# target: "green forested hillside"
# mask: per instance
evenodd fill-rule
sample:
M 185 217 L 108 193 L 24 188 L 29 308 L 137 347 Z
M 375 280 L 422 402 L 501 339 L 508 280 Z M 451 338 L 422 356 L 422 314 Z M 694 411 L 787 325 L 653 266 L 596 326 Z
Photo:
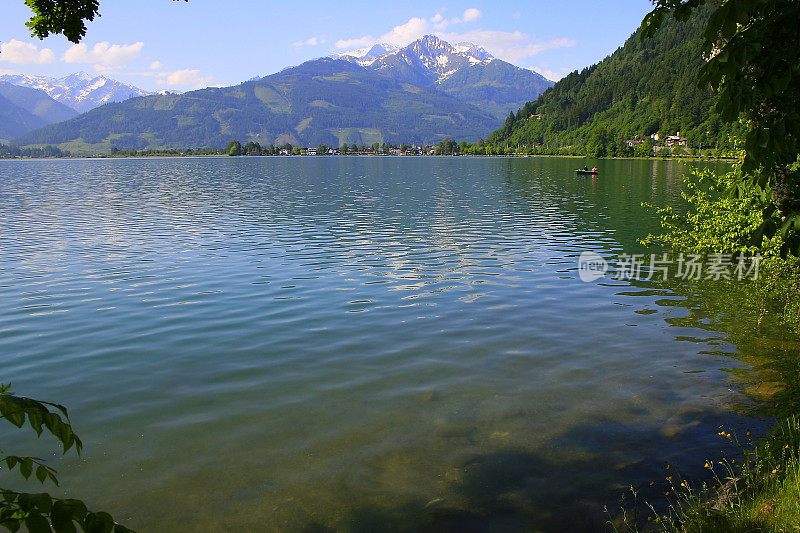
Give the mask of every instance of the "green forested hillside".
M 224 146 L 232 139 L 255 141 L 265 145 L 289 143 L 315 146 L 320 143 L 338 146 L 344 143 L 369 145 L 375 142 L 434 142 L 449 136 L 472 139 L 487 135 L 496 128 L 497 120 L 489 114 L 442 92 L 401 82 L 341 60 L 320 59 L 233 87 L 204 89 L 183 94 L 146 96 L 103 106 L 62 123 L 47 126 L 14 140 L 16 145 L 53 144 L 75 151 L 108 151 L 113 147 L 124 149 Z
M 689 149 L 713 146 L 730 147 L 731 126 L 723 124 L 714 110 L 715 99 L 711 90 L 698 88 L 697 75 L 704 60 L 701 53 L 702 34 L 709 12 L 706 8 L 690 21 L 682 22 L 669 18 L 654 37 L 641 41 L 638 29 L 618 50 L 598 64 L 570 74 L 507 120 L 504 126 L 489 137 L 488 142 L 496 145 L 527 146 L 541 145 L 543 151 L 594 155 L 598 156 L 633 155 L 633 149 L 625 144 L 625 140 L 660 132 L 662 137 L 679 133 L 687 139 Z M 652 144 L 642 143 L 638 148 L 647 149 L 652 156 Z

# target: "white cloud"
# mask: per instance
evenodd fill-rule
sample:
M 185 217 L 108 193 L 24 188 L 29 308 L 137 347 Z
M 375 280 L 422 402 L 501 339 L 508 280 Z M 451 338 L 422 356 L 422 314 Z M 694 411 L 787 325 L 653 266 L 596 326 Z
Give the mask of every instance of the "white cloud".
M 62 60 L 68 63 L 97 63 L 105 65 L 119 65 L 129 63 L 140 57 L 145 43 L 139 42 L 127 45 L 111 44 L 107 42 L 100 42 L 90 48 L 84 43 L 74 45 L 67 50 L 63 56 Z
M 449 20 L 445 19 L 441 13 L 437 13 L 437 14 L 430 18 L 429 21 L 433 26 L 435 28 L 440 29 L 444 29 L 450 22 Z
M 101 74 L 109 74 L 113 72 L 117 67 L 109 65 L 98 64 L 94 64 L 93 69 L 97 72 Z
M 294 42 L 293 45 L 294 47 L 307 46 L 316 46 L 325 42 L 325 38 L 312 37 L 308 38 L 309 39 Z
M 437 13 L 434 17 L 431 17 L 428 21 L 433 29 L 438 30 L 443 30 L 452 24 L 457 24 L 463 21 L 457 17 L 450 19 L 445 18 L 441 13 Z
M 560 72 L 548 69 L 545 69 L 537 67 L 532 67 L 531 70 L 540 74 L 546 78 L 552 81 L 558 81 L 562 78 L 567 74 L 567 69 L 562 69 Z
M 428 33 L 430 29 L 430 21 L 419 17 L 411 17 L 406 23 L 396 26 L 389 32 L 380 37 L 379 41 L 397 46 L 404 46 Z
M 366 47 L 376 43 L 376 41 L 371 35 L 367 35 L 359 38 L 349 39 L 344 39 L 336 41 L 335 46 L 338 49 L 350 49 Z
M 473 30 L 463 33 L 440 34 L 441 38 L 451 42 L 460 42 L 465 41 L 475 43 L 483 47 L 497 57 L 513 63 L 536 55 L 546 50 L 574 46 L 578 42 L 565 38 L 561 38 L 540 42 L 534 40 L 530 35 L 517 31 L 511 32 L 488 30 Z
M 482 12 L 476 8 L 467 8 L 464 12 L 461 19 L 465 22 L 470 22 L 476 20 L 482 16 Z
M 474 43 L 484 48 L 495 56 L 514 64 L 526 64 L 526 60 L 548 50 L 575 46 L 577 41 L 566 38 L 556 38 L 542 41 L 518 30 L 513 32 L 492 30 L 476 29 L 463 32 L 444 32 L 445 28 L 453 29 L 453 25 L 472 22 L 482 17 L 482 12 L 476 8 L 467 8 L 460 17 L 446 18 L 443 14 L 445 10 L 441 8 L 434 16 L 427 18 L 413 17 L 403 24 L 396 26 L 390 31 L 377 38 L 369 35 L 353 39 L 343 39 L 335 42 L 335 48 L 342 50 L 349 50 L 368 47 L 379 42 L 400 46 L 404 46 L 426 34 L 433 34 L 451 43 L 469 42 Z M 549 79 L 556 81 L 563 77 L 566 73 L 547 69 L 532 68 Z M 518 12 L 511 15 L 515 18 L 520 18 L 522 14 Z
M 181 69 L 170 73 L 166 72 L 158 74 L 163 78 L 158 81 L 159 85 L 184 86 L 194 88 L 201 88 L 210 86 L 214 80 L 213 76 L 201 76 L 199 70 L 195 69 Z
M 440 32 L 453 25 L 475 21 L 482 16 L 482 12 L 476 8 L 467 8 L 461 16 L 448 19 L 443 16 L 441 11 L 429 18 L 413 17 L 403 24 L 396 26 L 390 31 L 376 39 L 371 34 L 359 38 L 338 40 L 335 44 L 337 49 L 350 49 L 367 47 L 379 42 L 391 44 L 397 46 L 403 46 L 425 35 Z
M 48 48 L 39 49 L 36 45 L 12 39 L 10 42 L 0 44 L 0 61 L 5 61 L 17 64 L 41 64 L 50 63 L 56 61 L 55 54 Z
M 159 61 L 153 61 L 148 67 L 152 70 L 159 70 L 164 69 L 165 65 Z

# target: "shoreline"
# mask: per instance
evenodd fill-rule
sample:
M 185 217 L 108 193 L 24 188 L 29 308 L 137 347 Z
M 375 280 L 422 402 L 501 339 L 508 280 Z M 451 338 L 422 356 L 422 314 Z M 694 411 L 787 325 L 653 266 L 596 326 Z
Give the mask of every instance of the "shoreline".
M 473 154 L 465 155 L 409 155 L 360 153 L 358 154 L 332 155 L 248 155 L 232 156 L 225 154 L 155 154 L 133 155 L 98 155 L 51 157 L 0 157 L 0 161 L 7 160 L 90 160 L 99 159 L 103 160 L 114 159 L 171 159 L 194 158 L 336 158 L 363 157 L 406 158 L 451 158 L 455 157 L 470 158 L 516 158 L 520 159 L 531 158 L 564 158 L 603 161 L 601 160 L 631 160 L 654 161 L 720 162 L 734 163 L 742 160 L 740 158 L 718 157 L 711 158 L 688 156 L 666 157 L 596 157 L 573 155 L 522 154 L 480 155 Z

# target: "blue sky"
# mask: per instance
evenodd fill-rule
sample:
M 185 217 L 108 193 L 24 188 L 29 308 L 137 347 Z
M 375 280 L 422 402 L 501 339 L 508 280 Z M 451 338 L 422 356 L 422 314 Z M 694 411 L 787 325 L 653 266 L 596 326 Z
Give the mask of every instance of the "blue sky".
M 74 46 L 59 35 L 41 41 L 31 37 L 24 24 L 31 13 L 21 0 L 4 0 L 0 29 L 0 72 L 61 76 L 81 70 L 106 75 L 148 90 L 186 90 L 213 85 L 232 85 L 256 76 L 266 75 L 310 59 L 382 41 L 402 46 L 424 34 L 436 34 L 452 43 L 470 41 L 479 44 L 498 57 L 557 79 L 569 72 L 596 63 L 622 44 L 652 6 L 648 0 L 592 1 L 586 0 L 542 1 L 502 0 L 461 3 L 408 0 L 400 2 L 330 2 L 270 3 L 242 0 L 234 3 L 215 0 L 191 0 L 187 3 L 167 0 L 100 0 L 101 17 L 88 24 L 88 31 L 80 46 Z

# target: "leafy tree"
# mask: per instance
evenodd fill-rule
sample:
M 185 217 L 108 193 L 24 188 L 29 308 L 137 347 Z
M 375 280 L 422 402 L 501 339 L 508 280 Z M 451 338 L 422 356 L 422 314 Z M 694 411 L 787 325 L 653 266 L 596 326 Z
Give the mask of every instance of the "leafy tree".
M 436 155 L 450 155 L 458 151 L 458 146 L 454 139 L 445 139 L 440 141 L 436 147 Z
M 88 533 L 119 533 L 130 532 L 128 528 L 116 523 L 107 512 L 90 512 L 81 500 L 55 498 L 46 493 L 28 493 L 0 487 L 0 525 L 14 533 L 24 525 L 30 533 L 51 532 L 76 532 L 76 525 Z M 23 428 L 27 422 L 39 437 L 44 431 L 55 437 L 61 445 L 64 455 L 73 447 L 79 455 L 83 444 L 73 430 L 67 409 L 61 405 L 13 395 L 9 390 L 10 385 L 0 385 L 0 417 L 18 428 Z M 28 479 L 33 475 L 40 483 L 51 482 L 58 486 L 56 471 L 36 457 L 9 455 L 0 458 L 0 464 L 4 464 L 8 471 L 16 470 L 23 478 Z
M 49 145 L 40 148 L 36 147 L 30 148 L 21 148 L 17 146 L 0 144 L 0 158 L 34 157 L 36 158 L 59 157 L 71 156 L 70 152 L 64 151 L 55 146 Z
M 648 138 L 643 142 L 634 144 L 634 156 L 639 157 L 648 157 L 653 155 L 653 151 L 654 143 L 652 139 Z
M 781 255 L 800 255 L 800 142 L 800 46 L 800 3 L 796 0 L 725 0 L 714 6 L 704 33 L 703 50 L 708 60 L 700 69 L 700 84 L 713 86 L 720 93 L 716 107 L 722 121 L 730 123 L 742 119 L 746 128 L 744 148 L 745 154 L 740 178 L 732 188 L 740 195 L 747 186 L 754 186 L 773 201 L 762 212 L 762 223 L 754 234 L 756 243 L 779 232 L 783 240 Z M 706 0 L 654 0 L 655 8 L 643 19 L 642 38 L 654 35 L 670 12 L 678 20 L 687 20 Z
M 230 156 L 238 156 L 243 154 L 243 148 L 241 144 L 238 140 L 233 140 L 227 145 L 226 149 L 226 153 Z
M 52 34 L 62 34 L 71 42 L 77 43 L 84 37 L 86 30 L 85 21 L 92 21 L 99 13 L 99 0 L 25 0 L 25 4 L 32 10 L 33 15 L 26 25 L 31 31 L 33 36 L 43 39 Z
M 244 145 L 241 152 L 245 155 L 263 155 L 265 151 L 263 147 L 257 142 L 250 141 Z

